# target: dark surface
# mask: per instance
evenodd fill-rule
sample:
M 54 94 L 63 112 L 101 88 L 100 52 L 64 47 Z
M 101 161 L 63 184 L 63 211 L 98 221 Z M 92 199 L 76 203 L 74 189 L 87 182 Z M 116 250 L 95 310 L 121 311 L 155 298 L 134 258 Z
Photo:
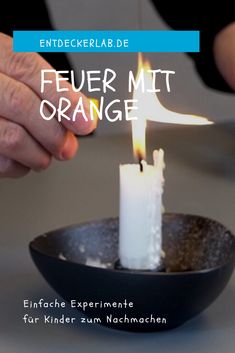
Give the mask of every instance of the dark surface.
M 4 1 L 4 11 L 0 11 L 0 32 L 8 35 L 12 37 L 14 30 L 54 30 L 51 21 L 45 1 L 39 1 L 23 0 L 19 2 Z M 46 53 L 40 53 L 55 69 L 60 70 L 71 70 L 71 66 L 66 55 L 63 53 Z
M 36 265 L 50 285 L 66 300 L 91 301 L 121 302 L 125 299 L 134 303 L 134 308 L 125 309 L 125 313 L 116 308 L 102 309 L 89 308 L 85 313 L 90 317 L 100 317 L 103 324 L 117 329 L 133 331 L 155 331 L 173 328 L 182 324 L 202 311 L 213 302 L 223 289 L 231 276 L 235 260 L 235 237 L 220 224 L 203 217 L 177 214 L 165 214 L 163 228 L 163 249 L 165 253 L 164 263 L 166 268 L 166 273 L 156 272 L 131 271 L 114 269 L 118 256 L 118 219 L 110 219 L 67 227 L 38 237 L 30 243 L 30 251 Z M 111 313 L 116 317 L 128 316 L 137 318 L 153 316 L 167 319 L 167 323 L 130 323 L 107 324 L 105 316 Z M 91 260 L 98 263 L 98 268 L 88 265 Z

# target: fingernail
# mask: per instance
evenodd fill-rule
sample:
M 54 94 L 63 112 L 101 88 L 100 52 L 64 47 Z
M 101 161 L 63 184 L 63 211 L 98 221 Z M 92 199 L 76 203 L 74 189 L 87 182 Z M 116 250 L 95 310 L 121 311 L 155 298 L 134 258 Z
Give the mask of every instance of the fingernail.
M 90 101 L 92 101 L 94 105 L 99 106 L 99 104 L 98 100 L 91 98 L 87 98 L 87 96 L 84 100 L 84 109 L 87 120 L 86 122 L 82 117 L 78 120 L 79 124 L 79 134 L 81 135 L 85 135 L 89 134 L 97 127 L 97 123 L 98 117 L 94 108 L 90 108 Z M 93 116 L 91 116 L 91 109 L 93 113 Z
M 77 139 L 72 132 L 68 131 L 66 135 L 65 141 L 60 157 L 61 160 L 68 160 L 72 158 L 73 158 L 76 153 L 78 147 L 78 143 Z

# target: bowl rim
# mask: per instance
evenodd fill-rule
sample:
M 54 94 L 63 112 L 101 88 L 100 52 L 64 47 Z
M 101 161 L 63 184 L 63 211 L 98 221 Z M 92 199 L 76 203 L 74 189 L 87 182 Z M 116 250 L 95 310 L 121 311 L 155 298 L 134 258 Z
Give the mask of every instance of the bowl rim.
M 108 220 L 117 220 L 119 217 L 109 217 L 105 218 L 102 218 L 98 220 L 93 220 L 85 222 L 77 223 L 70 224 L 70 225 L 57 228 L 37 236 L 29 242 L 29 248 L 30 252 L 34 252 L 44 257 L 56 260 L 60 262 L 71 264 L 74 266 L 77 266 L 95 271 L 99 271 L 113 273 L 117 273 L 125 275 L 135 275 L 162 276 L 168 277 L 175 276 L 183 276 L 205 274 L 212 272 L 227 266 L 229 264 L 235 265 L 235 245 L 231 255 L 228 260 L 221 264 L 213 267 L 209 267 L 205 269 L 199 270 L 181 271 L 163 272 L 139 270 L 118 269 L 98 267 L 85 264 L 78 262 L 72 261 L 69 259 L 62 259 L 55 255 L 49 255 L 38 249 L 34 242 L 39 240 L 53 235 L 57 232 L 74 228 L 79 227 L 86 226 L 90 224 L 101 223 Z M 232 231 L 231 231 L 221 223 L 213 219 L 200 215 L 183 213 L 165 212 L 164 215 L 168 216 L 187 217 L 199 218 L 201 219 L 208 220 L 219 225 L 223 227 L 225 231 L 229 233 L 235 240 L 235 236 Z M 60 237 L 60 234 L 56 235 Z

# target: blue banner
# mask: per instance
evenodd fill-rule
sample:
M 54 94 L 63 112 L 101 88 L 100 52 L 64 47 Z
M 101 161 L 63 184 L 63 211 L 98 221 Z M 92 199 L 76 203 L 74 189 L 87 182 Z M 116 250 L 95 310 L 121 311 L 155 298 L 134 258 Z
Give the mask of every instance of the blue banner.
M 200 31 L 175 31 L 171 30 L 157 31 L 139 31 L 134 31 L 13 31 L 13 50 L 16 52 L 200 52 Z

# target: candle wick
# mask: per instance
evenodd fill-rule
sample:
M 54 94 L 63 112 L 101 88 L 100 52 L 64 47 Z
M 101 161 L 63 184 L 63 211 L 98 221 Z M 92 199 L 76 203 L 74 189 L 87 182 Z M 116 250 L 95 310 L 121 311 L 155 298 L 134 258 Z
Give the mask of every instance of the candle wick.
M 143 166 L 142 159 L 139 158 L 139 163 L 140 171 L 142 174 L 143 170 Z

